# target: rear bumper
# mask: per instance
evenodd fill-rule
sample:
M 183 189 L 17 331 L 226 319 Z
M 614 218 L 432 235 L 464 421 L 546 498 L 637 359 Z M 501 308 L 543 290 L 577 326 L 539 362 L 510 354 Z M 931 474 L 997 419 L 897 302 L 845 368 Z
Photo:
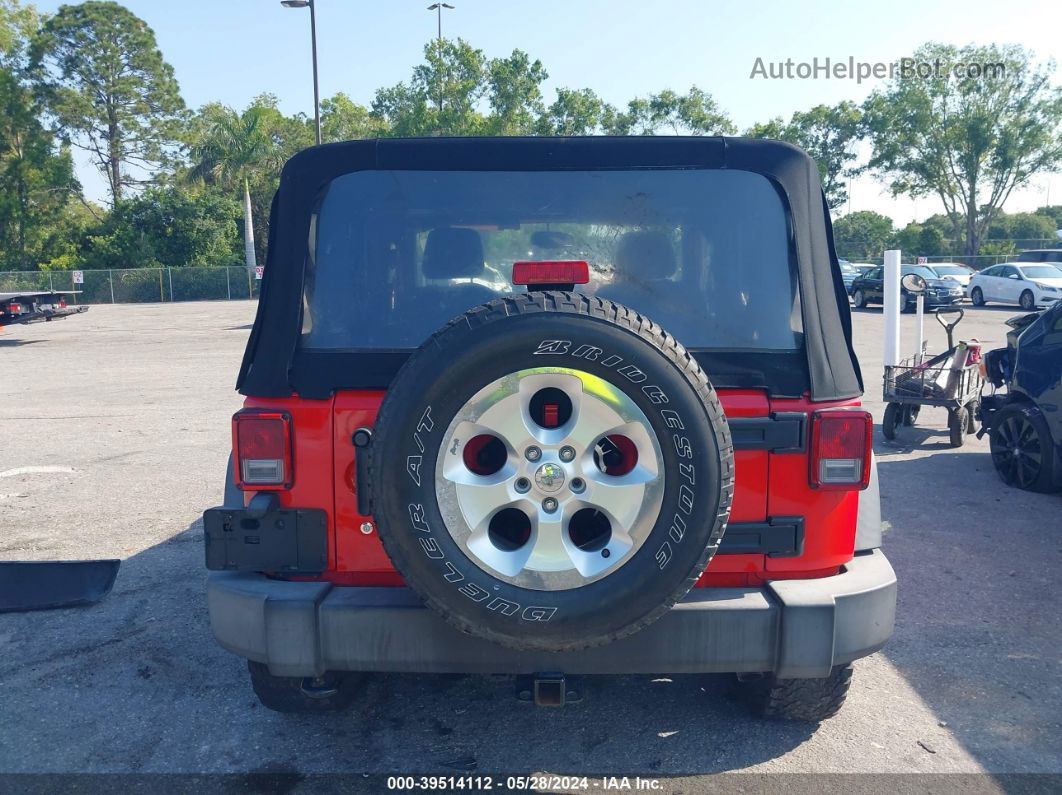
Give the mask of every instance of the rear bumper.
M 313 676 L 331 670 L 446 673 L 497 673 L 520 674 L 555 671 L 571 674 L 647 674 L 772 671 L 783 677 L 824 677 L 832 667 L 874 653 L 892 634 L 896 600 L 896 578 L 890 563 L 879 549 L 858 553 L 839 575 L 817 579 L 775 581 L 761 588 L 696 588 L 659 621 L 635 635 L 603 647 L 568 653 L 525 652 L 508 649 L 459 632 L 429 610 L 406 588 L 334 587 L 328 583 L 276 581 L 253 573 L 215 572 L 208 579 L 208 602 L 212 630 L 223 647 L 243 657 L 267 664 L 275 676 Z

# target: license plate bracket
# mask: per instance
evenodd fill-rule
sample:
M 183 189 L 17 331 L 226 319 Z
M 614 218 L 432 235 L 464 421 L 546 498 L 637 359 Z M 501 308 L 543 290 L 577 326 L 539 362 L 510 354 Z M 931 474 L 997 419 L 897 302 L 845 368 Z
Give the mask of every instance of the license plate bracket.
M 256 571 L 316 575 L 325 571 L 328 561 L 327 514 L 318 509 L 276 509 L 253 515 L 247 509 L 211 508 L 204 512 L 204 542 L 207 569 L 218 571 Z

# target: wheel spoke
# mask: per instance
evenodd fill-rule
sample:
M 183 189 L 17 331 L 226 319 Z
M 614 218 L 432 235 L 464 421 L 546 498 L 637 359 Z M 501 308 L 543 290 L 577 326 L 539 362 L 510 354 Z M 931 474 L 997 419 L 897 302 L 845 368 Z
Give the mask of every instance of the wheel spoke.
M 577 403 L 573 401 L 573 420 L 564 441 L 580 451 L 590 451 L 599 439 L 614 432 L 622 433 L 622 428 L 627 424 L 624 418 L 610 405 L 598 397 L 588 395 L 580 390 Z
M 498 510 L 512 504 L 519 497 L 514 491 L 510 480 L 502 478 L 483 478 L 481 483 L 460 483 L 456 490 L 460 508 L 470 528 L 477 532 L 483 529 L 488 519 Z
M 601 474 L 588 478 L 588 489 L 582 500 L 588 507 L 600 509 L 608 516 L 613 525 L 624 529 L 632 527 L 641 511 L 645 490 L 645 484 L 656 477 L 649 474 L 645 468 L 638 466 L 631 472 L 619 478 Z
M 570 545 L 565 538 L 563 513 L 559 510 L 551 514 L 539 511 L 535 520 L 531 540 L 527 546 L 529 554 L 525 566 L 540 571 L 563 571 L 571 568 L 573 562 L 569 553 Z
M 603 548 L 590 551 L 581 550 L 571 545 L 570 550 L 570 556 L 573 564 L 579 573 L 584 577 L 590 578 L 595 577 L 624 558 L 635 545 L 631 536 L 622 530 L 617 530 L 614 525 L 608 543 Z
M 470 552 L 505 576 L 514 577 L 526 567 L 532 552 L 532 545 L 528 543 L 517 549 L 511 550 L 501 549 L 490 539 L 486 524 L 468 537 L 467 546 Z
M 486 431 L 502 439 L 511 450 L 519 452 L 535 441 L 534 429 L 526 410 L 526 406 L 519 394 L 512 394 L 491 405 L 477 420 L 476 424 Z

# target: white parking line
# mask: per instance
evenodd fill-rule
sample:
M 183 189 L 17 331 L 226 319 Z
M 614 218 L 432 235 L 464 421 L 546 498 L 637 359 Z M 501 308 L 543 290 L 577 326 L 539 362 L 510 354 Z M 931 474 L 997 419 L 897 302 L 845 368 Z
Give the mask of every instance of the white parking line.
M 29 474 L 48 474 L 71 473 L 75 471 L 73 468 L 61 466 L 24 466 L 0 472 L 0 478 L 11 477 Z

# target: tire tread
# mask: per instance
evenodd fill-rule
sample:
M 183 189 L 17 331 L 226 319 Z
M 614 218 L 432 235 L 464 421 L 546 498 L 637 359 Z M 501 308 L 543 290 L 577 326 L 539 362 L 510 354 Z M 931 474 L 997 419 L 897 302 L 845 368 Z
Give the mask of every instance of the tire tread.
M 770 679 L 764 695 L 763 716 L 774 719 L 813 722 L 819 722 L 835 715 L 845 702 L 850 687 L 853 669 L 849 664 L 834 667 L 827 677 L 818 679 Z

